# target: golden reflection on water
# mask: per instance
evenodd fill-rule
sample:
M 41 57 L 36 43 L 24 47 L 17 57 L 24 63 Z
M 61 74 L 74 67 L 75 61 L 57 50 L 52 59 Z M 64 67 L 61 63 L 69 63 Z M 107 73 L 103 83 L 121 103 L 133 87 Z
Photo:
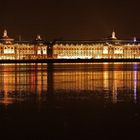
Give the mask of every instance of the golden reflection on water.
M 111 102 L 116 103 L 119 101 L 130 99 L 137 103 L 137 93 L 139 92 L 140 82 L 140 70 L 139 72 L 140 64 L 136 63 L 129 64 L 129 63 L 122 64 L 115 63 L 105 64 L 101 63 L 102 64 L 45 64 L 24 64 L 0 65 L 0 102 L 6 105 L 14 102 L 18 102 L 24 99 L 31 99 L 31 101 L 34 97 L 41 98 L 45 98 L 46 95 L 49 94 L 57 95 L 58 96 L 62 94 L 68 97 L 74 94 L 79 96 L 83 95 L 95 95 L 97 94 L 101 96 L 105 99 L 111 98 Z

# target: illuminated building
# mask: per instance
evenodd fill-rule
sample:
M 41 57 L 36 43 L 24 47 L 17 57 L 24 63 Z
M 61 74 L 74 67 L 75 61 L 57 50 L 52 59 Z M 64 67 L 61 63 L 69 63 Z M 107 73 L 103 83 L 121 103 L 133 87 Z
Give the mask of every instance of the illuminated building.
M 2 39 L 0 39 L 0 59 L 4 60 L 7 59 L 17 59 L 15 60 L 22 59 L 42 59 L 42 58 L 46 59 L 47 57 L 47 44 L 46 46 L 44 42 L 39 35 L 37 36 L 36 40 L 32 42 L 20 41 L 14 41 L 14 39 L 8 37 L 7 32 L 5 29 Z
M 103 40 L 95 41 L 56 41 L 55 45 L 53 47 L 53 57 L 56 58 L 63 58 L 76 59 L 80 58 L 87 59 L 120 59 L 127 58 L 125 59 L 132 58 L 140 58 L 140 42 L 136 40 L 136 37 L 134 37 L 134 40 L 118 40 L 116 36 L 114 30 L 111 37 Z
M 112 59 L 135 58 L 140 58 L 140 43 L 134 36 L 134 40 L 118 40 L 116 36 L 114 31 L 112 32 L 112 36 L 109 38 L 103 40 L 93 41 L 61 41 L 49 42 L 42 40 L 40 35 L 39 34 L 35 40 L 31 42 L 23 41 L 16 41 L 13 39 L 8 37 L 7 31 L 5 29 L 3 36 L 0 40 L 0 58 L 1 60 L 10 59 L 17 60 L 22 59 L 49 59 L 53 58 L 60 59 L 100 59 Z

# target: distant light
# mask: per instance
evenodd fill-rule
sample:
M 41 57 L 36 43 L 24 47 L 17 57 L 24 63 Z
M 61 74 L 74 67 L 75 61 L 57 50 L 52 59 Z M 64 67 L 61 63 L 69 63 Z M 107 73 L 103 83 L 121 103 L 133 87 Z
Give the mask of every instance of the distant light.
M 3 37 L 8 37 L 7 30 L 4 30 Z
M 135 36 L 133 40 L 135 43 L 137 40 Z
M 42 39 L 40 35 L 37 35 L 36 41 L 37 40 L 41 40 Z

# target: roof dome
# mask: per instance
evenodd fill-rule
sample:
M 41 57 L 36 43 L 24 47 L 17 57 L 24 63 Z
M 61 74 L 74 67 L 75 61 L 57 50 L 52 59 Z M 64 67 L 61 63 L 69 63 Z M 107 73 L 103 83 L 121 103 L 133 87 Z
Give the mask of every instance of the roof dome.
M 13 38 L 9 38 L 8 35 L 7 30 L 4 30 L 2 38 L 1 37 L 0 41 L 2 41 L 2 43 L 8 44 L 12 44 L 14 40 Z
M 116 36 L 116 34 L 114 30 L 112 33 L 111 39 L 117 39 Z

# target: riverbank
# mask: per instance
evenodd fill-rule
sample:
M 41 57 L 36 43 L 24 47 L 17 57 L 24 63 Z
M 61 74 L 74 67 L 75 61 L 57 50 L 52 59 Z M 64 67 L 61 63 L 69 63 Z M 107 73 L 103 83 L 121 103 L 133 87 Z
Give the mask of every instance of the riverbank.
M 93 63 L 108 62 L 140 62 L 140 59 L 33 59 L 31 60 L 0 60 L 1 65 L 3 63 Z

